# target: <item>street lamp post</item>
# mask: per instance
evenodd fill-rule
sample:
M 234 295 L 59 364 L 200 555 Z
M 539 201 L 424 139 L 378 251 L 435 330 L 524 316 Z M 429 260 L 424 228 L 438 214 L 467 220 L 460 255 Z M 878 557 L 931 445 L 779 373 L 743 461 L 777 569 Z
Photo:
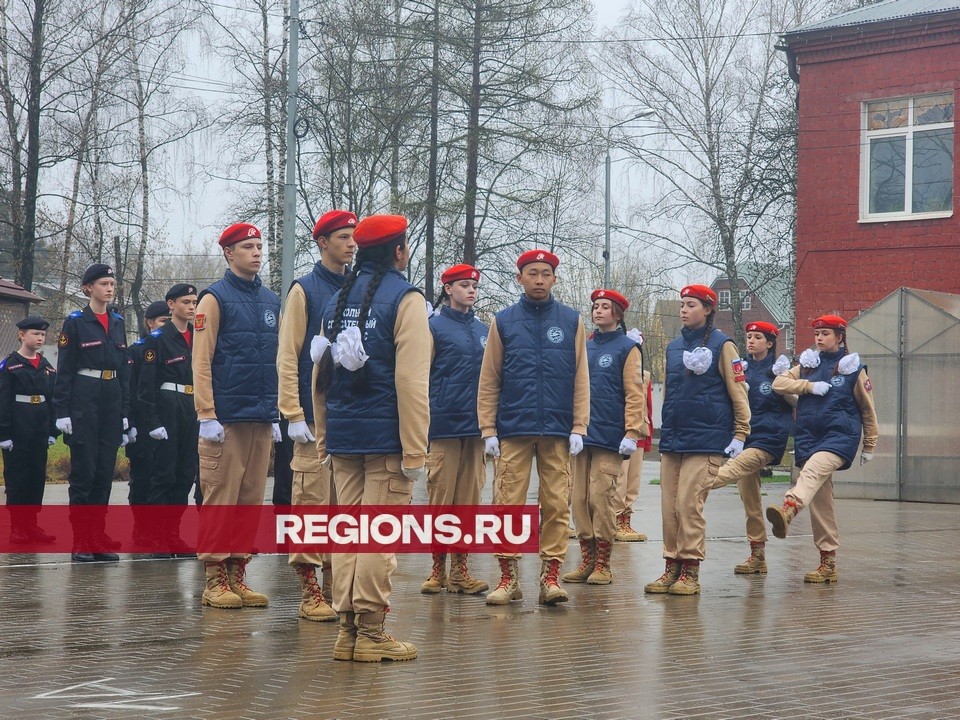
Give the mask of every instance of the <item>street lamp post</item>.
M 656 112 L 652 109 L 644 109 L 634 116 L 610 126 L 607 130 L 606 137 L 605 178 L 605 221 L 604 230 L 605 242 L 603 255 L 604 259 L 604 287 L 609 289 L 611 278 L 611 172 L 610 139 L 613 130 L 628 123 L 653 116 Z

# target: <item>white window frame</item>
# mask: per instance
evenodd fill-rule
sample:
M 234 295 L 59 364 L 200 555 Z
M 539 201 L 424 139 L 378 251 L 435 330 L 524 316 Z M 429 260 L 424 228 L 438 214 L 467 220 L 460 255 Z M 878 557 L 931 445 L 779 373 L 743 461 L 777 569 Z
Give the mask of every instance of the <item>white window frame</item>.
M 859 223 L 869 223 L 944 218 L 952 217 L 954 210 L 917 213 L 912 212 L 913 172 L 913 137 L 915 130 L 927 131 L 941 129 L 953 129 L 955 122 L 914 125 L 914 101 L 926 97 L 949 94 L 945 91 L 904 97 L 876 98 L 861 102 L 860 200 Z M 870 175 L 870 141 L 881 137 L 905 137 L 905 165 L 904 170 L 905 180 L 904 212 L 869 213 Z M 898 100 L 908 100 L 908 123 L 905 127 L 874 130 L 868 130 L 869 115 L 867 106 L 871 103 Z M 957 178 L 953 177 L 955 191 Z
M 731 308 L 732 295 L 730 289 L 720 289 L 718 292 L 718 309 L 723 310 Z
M 748 290 L 741 290 L 740 293 L 741 310 L 752 310 L 752 293 Z

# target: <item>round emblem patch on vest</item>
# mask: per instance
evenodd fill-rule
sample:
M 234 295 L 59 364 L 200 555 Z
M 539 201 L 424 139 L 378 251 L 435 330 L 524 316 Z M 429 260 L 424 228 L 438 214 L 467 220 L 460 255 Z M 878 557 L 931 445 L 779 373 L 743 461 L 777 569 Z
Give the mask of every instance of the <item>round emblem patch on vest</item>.
M 548 329 L 547 333 L 547 337 L 549 341 L 555 344 L 559 344 L 563 341 L 565 336 L 563 330 L 557 326 L 553 326 Z
M 845 376 L 841 375 L 837 375 L 832 377 L 830 381 L 834 387 L 840 387 L 844 385 L 846 380 Z
M 607 368 L 611 366 L 613 362 L 613 357 L 609 354 L 605 354 L 600 357 L 598 361 L 598 365 L 603 368 Z
M 763 381 L 759 387 L 759 392 L 765 396 L 769 396 L 773 392 L 772 388 L 772 384 L 768 381 Z
M 270 309 L 264 311 L 264 321 L 267 326 L 272 328 L 277 326 L 277 319 L 275 313 Z

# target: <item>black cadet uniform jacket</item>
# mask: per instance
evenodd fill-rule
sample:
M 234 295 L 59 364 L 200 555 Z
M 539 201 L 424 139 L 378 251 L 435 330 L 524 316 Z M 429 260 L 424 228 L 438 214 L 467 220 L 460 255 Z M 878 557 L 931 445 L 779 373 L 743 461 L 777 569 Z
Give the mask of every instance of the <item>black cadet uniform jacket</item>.
M 192 351 L 181 333 L 171 321 L 155 330 L 144 339 L 138 386 L 138 396 L 140 420 L 140 431 L 147 433 L 163 425 L 170 433 L 176 425 L 181 404 L 186 406 L 194 424 L 196 420 L 192 390 L 193 375 L 192 368 Z M 180 387 L 179 391 L 160 390 L 164 383 L 172 383 Z M 192 337 L 195 328 L 189 323 L 188 327 Z
M 56 437 L 60 434 L 55 425 L 56 416 L 53 410 L 53 394 L 56 372 L 51 363 L 42 356 L 37 369 L 16 351 L 0 363 L 0 441 L 13 440 L 15 450 L 34 440 L 45 445 L 48 437 Z

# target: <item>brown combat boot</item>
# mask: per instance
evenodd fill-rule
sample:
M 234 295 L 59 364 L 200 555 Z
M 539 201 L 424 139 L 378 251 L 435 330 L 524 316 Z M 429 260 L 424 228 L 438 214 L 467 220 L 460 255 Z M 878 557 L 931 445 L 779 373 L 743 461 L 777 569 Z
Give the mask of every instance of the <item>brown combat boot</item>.
M 550 559 L 542 562 L 540 581 L 540 586 L 538 602 L 543 605 L 553 606 L 559 603 L 567 602 L 569 598 L 567 592 L 559 585 L 559 572 L 562 560 L 557 559 Z
M 441 592 L 446 584 L 446 553 L 433 552 L 433 561 L 431 575 L 421 584 L 420 591 L 423 594 L 436 594 Z
M 321 588 L 324 596 L 327 600 L 332 599 L 332 583 L 333 577 L 332 564 L 329 560 L 321 563 L 321 572 L 322 584 Z
M 692 595 L 700 593 L 699 574 L 699 560 L 683 560 L 681 573 L 676 582 L 669 587 L 668 593 L 675 595 Z
M 357 662 L 379 662 L 383 660 L 411 660 L 416 658 L 418 654 L 417 648 L 412 643 L 399 641 L 384 632 L 385 612 L 357 614 L 356 618 L 357 626 L 357 637 L 352 659 Z
M 666 594 L 671 586 L 678 580 L 681 572 L 680 562 L 672 558 L 665 558 L 665 571 L 658 579 L 644 586 L 644 592 L 650 594 Z
M 804 575 L 804 582 L 809 583 L 829 583 L 836 582 L 840 579 L 836 567 L 836 555 L 835 551 L 820 551 L 820 566 L 815 570 Z
M 518 560 L 513 558 L 498 558 L 501 571 L 501 578 L 498 585 L 486 598 L 486 605 L 507 605 L 513 600 L 520 600 L 523 596 L 522 591 L 519 586 L 519 579 Z
M 226 562 L 204 562 L 206 574 L 206 586 L 202 594 L 201 604 L 207 606 L 224 609 L 237 609 L 242 607 L 243 603 L 241 597 L 231 590 Z
M 624 512 L 616 516 L 617 524 L 617 528 L 615 540 L 621 542 L 646 542 L 647 536 L 634 530 L 631 525 L 631 512 Z
M 357 640 L 357 634 L 358 630 L 355 621 L 355 613 L 351 611 L 348 611 L 339 613 L 339 630 L 333 650 L 333 659 L 343 661 L 352 661 Z
M 245 584 L 245 569 L 249 560 L 244 558 L 232 558 L 226 560 L 230 587 L 233 592 L 241 598 L 243 607 L 268 607 L 268 596 L 253 590 Z
M 581 559 L 581 563 L 577 569 L 564 574 L 561 579 L 565 582 L 576 583 L 585 583 L 593 571 L 596 563 L 596 559 L 595 538 L 585 538 L 580 540 Z
M 735 566 L 734 574 L 763 574 L 767 573 L 767 565 L 765 561 L 765 543 L 759 542 L 750 542 L 751 553 L 745 562 Z
M 598 585 L 604 585 L 612 583 L 612 573 L 610 567 L 610 558 L 612 550 L 612 543 L 598 539 L 596 542 L 596 552 L 595 565 L 592 572 L 587 579 L 587 584 Z
M 299 608 L 299 617 L 308 620 L 316 622 L 329 622 L 337 620 L 338 615 L 327 602 L 318 581 L 316 573 L 316 566 L 309 563 L 298 563 L 293 566 L 300 581 L 302 598 Z
M 450 576 L 446 584 L 446 588 L 448 592 L 475 595 L 485 592 L 489 589 L 489 585 L 485 582 L 472 577 L 469 573 L 467 567 L 467 554 L 454 553 L 451 558 L 451 569 Z
M 767 518 L 771 523 L 774 536 L 781 539 L 785 538 L 787 534 L 787 529 L 790 522 L 801 511 L 801 506 L 797 503 L 795 499 L 789 497 L 784 500 L 782 507 L 773 506 L 769 506 L 766 511 Z

